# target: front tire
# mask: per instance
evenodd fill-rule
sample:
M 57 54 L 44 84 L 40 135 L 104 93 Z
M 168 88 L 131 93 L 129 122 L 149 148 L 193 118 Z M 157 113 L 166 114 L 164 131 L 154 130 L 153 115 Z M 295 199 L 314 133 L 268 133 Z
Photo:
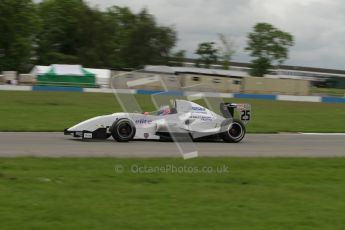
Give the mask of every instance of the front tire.
M 136 130 L 135 126 L 132 121 L 126 118 L 124 118 L 116 120 L 110 128 L 110 131 L 112 136 L 116 141 L 121 142 L 127 142 L 133 139 L 135 135 L 136 131 Z
M 235 143 L 239 142 L 244 138 L 246 131 L 244 124 L 239 120 L 234 119 L 232 123 L 230 123 L 228 127 L 226 132 L 221 133 L 220 135 L 224 142 Z

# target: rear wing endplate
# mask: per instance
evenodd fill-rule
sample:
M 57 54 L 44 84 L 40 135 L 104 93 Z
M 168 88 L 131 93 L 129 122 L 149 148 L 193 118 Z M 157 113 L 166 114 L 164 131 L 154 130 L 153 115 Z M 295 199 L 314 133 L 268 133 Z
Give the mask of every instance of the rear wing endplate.
M 251 106 L 250 104 L 246 104 L 228 103 L 221 103 L 220 108 L 222 113 L 225 118 L 237 118 L 246 124 L 247 123 L 251 120 Z

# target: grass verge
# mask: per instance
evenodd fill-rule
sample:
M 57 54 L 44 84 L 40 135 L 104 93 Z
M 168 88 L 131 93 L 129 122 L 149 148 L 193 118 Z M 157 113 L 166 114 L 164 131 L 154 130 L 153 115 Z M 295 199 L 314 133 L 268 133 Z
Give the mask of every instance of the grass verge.
M 0 162 L 0 213 L 1 229 L 165 229 L 295 229 L 328 229 L 333 230 L 345 227 L 345 203 L 344 199 L 345 189 L 345 158 L 320 158 L 200 158 L 187 161 L 180 159 L 127 159 L 105 158 L 2 158 Z M 206 166 L 207 171 L 197 173 L 190 168 L 203 169 Z M 214 169 L 227 167 L 228 171 L 218 172 Z M 160 168 L 160 172 L 151 173 L 150 169 Z M 173 170 L 163 171 L 169 167 Z M 124 171 L 119 171 L 120 165 Z M 141 166 L 141 173 L 137 172 Z M 211 167 L 214 171 L 210 172 Z
M 345 97 L 345 89 L 329 88 L 322 88 L 312 87 L 311 89 L 311 93 L 316 95 L 331 96 L 341 97 Z
M 79 122 L 92 117 L 122 111 L 113 94 L 57 92 L 12 92 L 2 91 L 0 94 L 0 131 L 60 131 Z M 275 132 L 345 132 L 345 104 L 293 102 L 276 101 L 235 99 L 225 99 L 226 101 L 250 103 L 252 106 L 252 121 L 247 128 L 248 132 L 270 133 Z M 137 98 L 144 111 L 154 111 L 150 96 L 142 95 L 137 95 Z

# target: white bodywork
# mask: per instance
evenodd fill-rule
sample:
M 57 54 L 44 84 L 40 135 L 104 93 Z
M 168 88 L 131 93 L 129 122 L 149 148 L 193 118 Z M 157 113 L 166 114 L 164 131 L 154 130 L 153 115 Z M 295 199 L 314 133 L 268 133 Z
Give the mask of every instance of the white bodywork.
M 84 132 L 92 132 L 100 128 L 106 128 L 106 132 L 110 134 L 109 129 L 117 119 L 126 118 L 130 119 L 135 124 L 136 132 L 134 139 L 158 139 L 161 137 L 156 133 L 192 133 L 190 134 L 197 133 L 199 138 L 203 136 L 203 135 L 216 134 L 220 132 L 222 122 L 227 119 L 208 109 L 193 102 L 182 100 L 175 100 L 175 106 L 173 107 L 175 113 L 164 115 L 158 115 L 135 113 L 124 113 L 124 112 L 107 115 L 99 116 L 89 119 L 67 129 L 67 132 L 77 134 L 76 136 L 83 136 L 85 138 L 92 138 L 92 133 L 89 133 L 85 136 Z

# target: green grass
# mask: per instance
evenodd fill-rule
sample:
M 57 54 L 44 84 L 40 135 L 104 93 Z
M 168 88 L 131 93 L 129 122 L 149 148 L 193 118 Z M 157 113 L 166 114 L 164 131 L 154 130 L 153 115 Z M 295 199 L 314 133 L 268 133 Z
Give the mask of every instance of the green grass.
M 341 97 L 345 97 L 345 89 L 329 88 L 322 88 L 312 87 L 311 89 L 311 93 L 315 95 L 333 96 Z
M 185 161 L 181 159 L 127 159 L 105 158 L 1 158 L 0 163 L 0 221 L 2 230 L 9 229 L 141 229 L 258 229 L 266 230 L 273 229 L 295 229 L 312 230 L 316 229 L 331 230 L 344 229 L 345 223 L 345 158 L 201 158 Z M 150 167 L 164 167 L 169 164 L 175 167 L 194 167 L 201 169 L 205 166 L 215 168 L 225 166 L 229 167 L 229 173 L 190 173 L 186 172 L 134 173 L 129 170 L 136 165 Z M 115 172 L 114 167 L 121 165 L 125 168 L 123 173 Z
M 0 131 L 60 131 L 77 123 L 86 119 L 96 116 L 121 111 L 120 107 L 113 94 L 85 93 L 49 92 L 10 92 L 2 91 L 0 94 Z M 226 99 L 227 101 L 251 103 L 252 107 L 252 121 L 247 128 L 249 132 L 258 132 L 262 133 L 273 132 L 345 132 L 345 104 L 327 103 L 314 103 L 252 100 Z M 141 95 L 136 97 L 145 112 L 154 110 L 150 97 Z

